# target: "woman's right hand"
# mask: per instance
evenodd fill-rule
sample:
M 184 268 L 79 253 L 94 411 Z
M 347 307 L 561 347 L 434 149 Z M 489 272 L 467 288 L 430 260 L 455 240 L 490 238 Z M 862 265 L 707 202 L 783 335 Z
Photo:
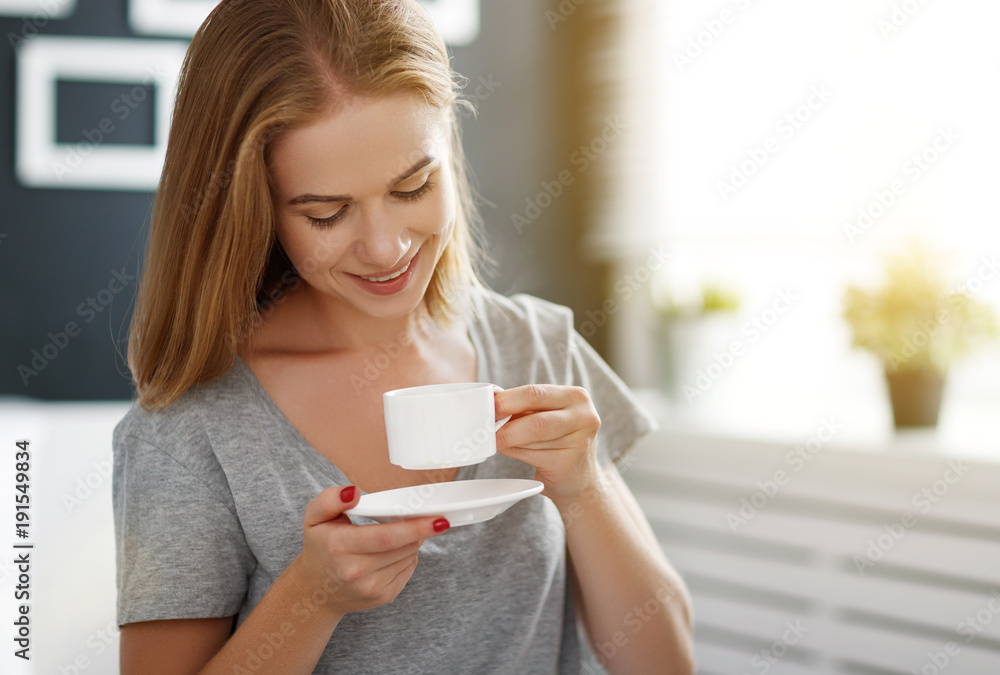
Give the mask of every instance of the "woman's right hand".
M 395 522 L 360 526 L 352 524 L 344 511 L 355 506 L 361 494 L 355 486 L 341 487 L 327 487 L 306 505 L 304 519 L 304 534 L 302 551 L 293 562 L 306 586 L 316 590 L 306 595 L 305 604 L 331 613 L 338 621 L 345 613 L 369 609 L 391 603 L 409 580 L 416 566 L 419 547 L 425 539 L 445 532 L 450 527 L 446 519 L 436 516 L 420 517 Z

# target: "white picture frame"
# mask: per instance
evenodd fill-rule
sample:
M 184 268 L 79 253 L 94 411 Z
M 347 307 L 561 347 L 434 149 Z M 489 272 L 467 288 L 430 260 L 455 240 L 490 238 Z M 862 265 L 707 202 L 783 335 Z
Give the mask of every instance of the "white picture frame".
M 23 185 L 32 187 L 151 191 L 156 189 L 164 158 L 177 80 L 187 44 L 179 41 L 57 36 L 38 36 L 25 42 L 18 52 L 16 110 L 16 174 Z M 106 131 L 112 134 L 117 122 L 109 100 L 109 116 L 99 121 L 98 128 L 81 131 L 80 142 L 60 143 L 56 140 L 57 80 L 92 82 L 119 82 L 152 85 L 157 88 L 153 145 L 102 144 Z
M 128 20 L 130 28 L 137 34 L 182 37 L 191 38 L 218 2 L 214 0 L 128 0 Z M 434 21 L 447 44 L 455 46 L 468 45 L 477 38 L 480 30 L 480 0 L 420 0 Z
M 67 18 L 72 15 L 76 7 L 76 0 L 0 0 L 0 16 L 7 16 L 22 17 L 36 29 L 42 28 L 50 20 Z

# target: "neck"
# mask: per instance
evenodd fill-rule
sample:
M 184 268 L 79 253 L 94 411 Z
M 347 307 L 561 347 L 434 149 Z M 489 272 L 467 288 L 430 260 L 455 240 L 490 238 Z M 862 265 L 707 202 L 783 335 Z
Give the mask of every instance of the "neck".
M 304 318 L 301 336 L 307 344 L 312 345 L 319 351 L 349 350 L 354 351 L 379 350 L 390 344 L 403 346 L 441 330 L 433 321 L 424 301 L 411 312 L 403 316 L 390 318 L 375 317 L 360 311 L 356 308 L 337 299 L 317 292 L 306 284 L 299 294 L 301 298 L 300 317 Z

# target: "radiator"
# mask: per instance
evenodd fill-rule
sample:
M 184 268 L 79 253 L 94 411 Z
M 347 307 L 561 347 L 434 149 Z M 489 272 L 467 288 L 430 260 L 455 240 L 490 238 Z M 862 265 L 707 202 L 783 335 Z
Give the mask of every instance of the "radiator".
M 693 597 L 698 672 L 704 675 L 770 674 L 775 675 L 833 674 L 872 675 L 1000 674 L 1000 440 L 996 463 L 963 461 L 947 455 L 852 451 L 828 446 L 816 439 L 796 447 L 660 431 L 643 440 L 620 468 L 652 525 L 669 559 L 685 579 Z

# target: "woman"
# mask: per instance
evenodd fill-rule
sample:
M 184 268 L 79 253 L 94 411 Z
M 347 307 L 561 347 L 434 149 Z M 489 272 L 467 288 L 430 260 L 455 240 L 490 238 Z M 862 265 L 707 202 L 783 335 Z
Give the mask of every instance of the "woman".
M 460 143 L 456 107 L 462 104 L 445 47 L 422 9 L 407 0 L 228 0 L 220 4 L 195 36 L 184 65 L 130 338 L 129 358 L 139 401 L 115 429 L 114 501 L 117 543 L 122 673 L 575 673 L 581 670 L 576 619 L 610 673 L 691 672 L 692 666 L 688 596 L 613 464 L 652 424 L 628 391 L 574 330 L 568 310 L 526 295 L 507 299 L 483 288 L 474 277 L 473 203 Z M 497 435 L 498 454 L 482 464 L 440 471 L 407 471 L 388 462 L 380 395 L 387 390 L 418 384 L 491 380 L 507 390 L 495 396 L 497 417 L 515 416 Z M 366 492 L 441 481 L 495 477 L 537 478 L 545 496 L 526 499 L 490 522 L 450 530 L 447 520 L 429 516 L 383 525 L 344 514 Z

